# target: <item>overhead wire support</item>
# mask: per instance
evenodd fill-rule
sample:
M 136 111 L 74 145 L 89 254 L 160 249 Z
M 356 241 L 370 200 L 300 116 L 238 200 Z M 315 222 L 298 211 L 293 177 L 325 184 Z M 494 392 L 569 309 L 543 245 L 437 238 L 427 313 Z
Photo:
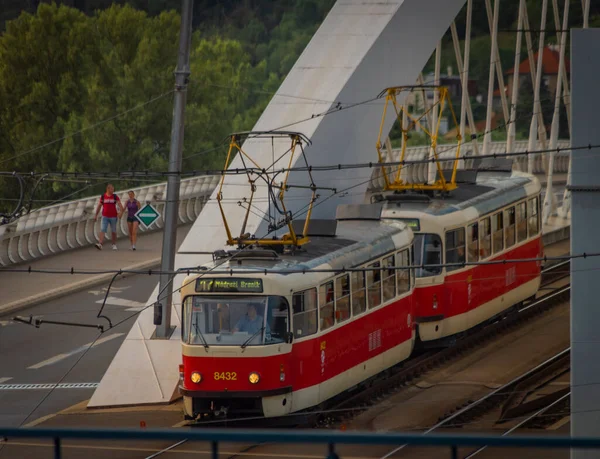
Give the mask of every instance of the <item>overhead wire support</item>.
M 307 237 L 312 207 L 317 198 L 317 190 L 320 188 L 315 185 L 311 168 L 306 157 L 303 144 L 311 145 L 311 141 L 302 133 L 291 131 L 247 131 L 234 133 L 229 136 L 229 147 L 217 194 L 217 201 L 224 224 L 228 245 L 242 248 L 251 245 L 298 247 L 310 241 Z M 235 169 L 236 173 L 246 173 L 250 190 L 250 196 L 238 203 L 246 210 L 243 218 L 239 235 L 234 237 L 231 227 L 228 221 L 223 203 L 225 198 L 223 192 L 228 169 L 236 152 L 238 155 L 243 167 Z M 289 232 L 280 237 L 262 238 L 258 239 L 246 231 L 257 187 L 256 180 L 262 180 L 266 184 L 269 203 L 269 212 L 267 218 L 269 234 L 287 226 Z M 249 139 L 270 139 L 272 144 L 277 139 L 290 139 L 290 147 L 276 159 L 273 152 L 272 163 L 264 168 L 241 147 L 242 140 Z M 302 234 L 297 234 L 293 226 L 293 214 L 285 207 L 285 194 L 291 188 L 297 188 L 310 189 L 312 192 Z M 287 184 L 294 161 L 297 157 L 297 148 L 304 160 L 309 180 L 309 185 L 293 185 Z M 275 164 L 283 160 L 288 155 L 287 168 L 281 169 L 275 169 Z M 280 174 L 285 174 L 281 182 L 275 182 Z M 255 167 L 248 167 L 247 162 L 251 163 Z
M 412 85 L 386 88 L 378 97 L 385 95 L 385 102 L 376 145 L 380 165 L 384 182 L 384 191 L 404 191 L 408 190 L 431 191 L 440 191 L 446 193 L 457 188 L 456 177 L 460 157 L 461 135 L 457 130 L 457 138 L 456 152 L 449 181 L 444 175 L 437 150 L 437 140 L 443 113 L 447 102 L 455 127 L 459 127 L 447 88 L 442 86 L 432 85 Z M 408 133 L 416 124 L 431 138 L 431 149 L 433 153 L 433 159 L 426 161 L 436 164 L 438 176 L 434 183 L 407 183 L 401 177 L 403 167 L 406 163 L 405 159 Z M 394 107 L 396 118 L 400 124 L 403 137 L 399 166 L 392 181 L 385 170 L 385 166 L 390 166 L 391 162 L 386 162 L 382 149 L 383 132 L 389 103 Z M 403 92 L 410 92 L 429 88 L 439 94 L 438 100 L 422 114 L 418 118 L 411 115 L 404 106 L 398 106 L 397 96 Z M 420 122 L 429 112 L 438 111 L 435 125 L 426 129 Z M 403 126 L 401 118 L 402 113 L 406 115 L 410 121 L 407 127 Z
M 37 273 L 42 274 L 53 274 L 57 275 L 66 274 L 80 275 L 99 274 L 129 274 L 152 275 L 166 275 L 173 276 L 179 274 L 184 274 L 188 275 L 197 274 L 205 275 L 210 274 L 221 275 L 244 274 L 273 274 L 282 275 L 291 274 L 324 273 L 339 274 L 349 272 L 362 272 L 392 270 L 410 270 L 428 268 L 462 268 L 472 266 L 507 265 L 512 265 L 524 263 L 549 262 L 558 262 L 577 259 L 600 258 L 600 252 L 586 252 L 561 256 L 542 256 L 525 258 L 478 261 L 471 261 L 444 263 L 419 264 L 403 266 L 372 267 L 363 267 L 353 268 L 349 267 L 335 268 L 299 268 L 277 269 L 270 268 L 242 269 L 229 268 L 223 269 L 216 269 L 225 262 L 230 261 L 241 251 L 230 253 L 220 265 L 209 268 L 202 266 L 185 267 L 170 271 L 129 269 L 115 270 L 91 270 L 71 268 L 67 269 L 2 268 L 0 268 L 0 272 L 7 272 L 29 274 Z M 225 251 L 218 251 L 214 254 L 226 253 Z M 115 324 L 108 328 L 113 328 L 118 325 Z M 246 246 L 245 250 L 252 249 Z

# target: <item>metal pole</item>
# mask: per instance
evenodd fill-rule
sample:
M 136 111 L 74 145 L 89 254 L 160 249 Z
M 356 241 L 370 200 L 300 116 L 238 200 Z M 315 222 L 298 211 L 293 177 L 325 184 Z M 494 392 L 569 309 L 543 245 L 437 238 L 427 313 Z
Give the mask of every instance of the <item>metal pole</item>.
M 568 75 L 565 68 L 562 77 L 562 84 L 563 90 L 562 92 L 563 102 L 565 105 L 566 112 L 568 124 L 568 131 L 570 137 L 571 129 L 571 124 L 570 101 L 570 88 L 568 79 Z M 558 3 L 557 0 L 553 0 L 553 11 L 555 26 L 556 30 L 560 29 L 560 23 Z M 558 43 L 562 43 L 562 38 L 563 32 L 557 32 L 557 39 Z M 565 36 L 568 33 L 564 32 Z
M 571 314 L 570 318 L 571 360 L 571 427 L 570 432 L 572 437 L 597 437 L 600 433 L 600 367 L 597 363 L 600 359 L 600 348 L 598 344 L 598 330 L 600 326 L 600 310 L 597 299 L 600 276 L 600 258 L 587 257 L 571 260 Z M 597 77 L 600 72 L 600 29 L 571 29 L 572 98 L 573 132 L 571 141 L 573 145 L 600 145 L 600 132 L 595 121 L 600 100 Z M 600 147 L 573 152 L 572 202 L 571 253 L 587 253 L 599 247 L 595 230 L 600 224 L 600 178 L 598 174 L 600 167 Z M 587 449 L 572 449 L 570 457 L 574 459 L 598 458 L 598 451 Z
M 459 45 L 458 35 L 455 22 L 451 24 L 451 31 L 455 53 L 458 68 L 460 73 L 462 86 L 461 93 L 460 130 L 461 143 L 466 143 L 466 122 L 468 117 L 474 154 L 479 155 L 477 140 L 474 135 L 476 131 L 474 119 L 468 91 L 470 52 L 471 24 L 472 24 L 472 0 L 468 0 L 467 4 L 466 21 L 464 52 L 464 63 L 460 52 Z M 465 169 L 465 162 L 462 158 L 458 164 L 459 169 Z
M 569 189 L 571 182 L 572 154 L 571 152 L 569 155 L 569 163 L 568 167 L 567 180 L 565 190 L 563 196 L 563 200 L 562 205 L 560 209 L 559 215 L 563 218 L 567 219 L 571 210 L 571 193 Z M 582 0 L 582 4 L 584 13 L 583 22 L 583 27 L 584 29 L 588 28 L 589 22 L 589 0 Z M 570 145 L 573 145 L 572 140 Z M 572 132 L 570 128 L 570 133 Z M 570 102 L 570 96 L 569 99 Z
M 170 173 L 167 184 L 167 201 L 165 207 L 161 270 L 171 272 L 174 268 L 176 241 L 180 185 L 180 176 L 184 135 L 184 120 L 187 91 L 187 85 L 190 73 L 189 60 L 191 43 L 193 0 L 182 0 L 182 8 L 177 67 L 175 71 L 175 91 L 169 162 L 168 170 Z M 159 300 L 154 312 L 154 324 L 157 325 L 154 338 L 168 339 L 172 333 L 171 322 L 172 294 L 173 289 L 171 276 L 164 274 L 160 276 Z
M 432 124 L 428 126 L 429 131 L 432 135 L 432 141 L 433 145 L 437 145 L 437 137 L 435 137 L 435 131 L 438 121 L 438 115 L 440 116 L 438 103 L 439 101 L 439 95 L 438 91 L 434 91 L 433 109 L 432 120 Z M 441 51 L 441 39 L 436 46 L 434 84 L 436 86 L 440 86 Z M 428 183 L 432 185 L 435 181 L 437 171 L 434 162 L 428 162 Z M 430 160 L 434 158 L 434 148 L 430 148 L 429 158 Z
M 542 7 L 540 31 L 539 40 L 538 57 L 534 90 L 534 113 L 531 122 L 529 142 L 529 149 L 535 149 L 538 136 L 538 134 L 541 140 L 541 132 L 545 132 L 545 127 L 541 107 L 540 94 L 541 80 L 543 69 L 542 67 L 544 46 L 545 30 L 547 11 L 547 0 L 543 0 Z M 533 174 L 533 165 L 535 158 L 530 155 L 528 163 L 528 172 Z
M 466 121 L 468 120 L 470 131 L 470 136 L 473 149 L 473 156 L 479 156 L 479 146 L 477 138 L 477 132 L 471 104 L 468 91 L 470 53 L 472 14 L 472 0 L 468 0 L 467 5 L 467 12 L 465 33 L 464 54 L 464 63 L 460 52 L 458 34 L 456 28 L 455 22 L 452 23 L 451 30 L 456 59 L 461 76 L 462 89 L 461 106 L 460 125 L 461 143 L 466 144 Z M 469 168 L 468 163 L 461 159 L 459 163 L 459 168 Z M 466 120 L 465 117 L 465 110 L 466 112 Z
M 504 118 L 504 122 L 508 124 L 509 116 L 507 96 L 504 90 L 505 87 L 504 82 L 504 78 L 502 70 L 502 64 L 500 58 L 497 38 L 492 48 L 493 58 L 495 65 L 497 78 L 499 87 Z M 490 33 L 493 33 L 493 20 L 491 4 L 491 0 L 486 0 L 485 3 L 487 14 Z
M 507 152 L 514 152 L 514 143 L 516 139 L 516 114 L 518 98 L 520 75 L 519 69 L 521 58 L 522 37 L 523 15 L 523 10 L 525 7 L 525 0 L 520 0 L 519 7 L 517 33 L 515 51 L 514 68 L 512 84 L 511 105 L 511 110 L 508 129 L 507 140 Z M 514 161 L 519 164 L 519 159 L 518 158 Z M 518 169 L 523 170 L 519 166 Z
M 491 143 L 491 122 L 493 103 L 494 81 L 495 65 L 494 61 L 495 55 L 494 50 L 497 45 L 497 34 L 498 24 L 499 6 L 500 0 L 495 0 L 494 7 L 491 42 L 490 63 L 488 86 L 487 108 L 486 117 L 486 125 L 484 135 L 483 154 L 485 155 L 490 153 Z
M 432 116 L 431 112 L 428 111 L 430 107 L 428 102 L 426 90 L 422 88 L 421 93 L 423 100 L 423 105 L 422 110 L 426 112 L 425 119 L 426 117 L 427 126 L 431 126 L 433 125 Z M 424 79 L 422 73 L 420 73 L 418 79 L 418 84 L 422 86 L 425 85 Z
M 562 76 L 565 69 L 564 60 L 565 56 L 566 40 L 567 34 L 563 33 L 561 37 L 559 55 L 559 65 L 556 90 L 553 116 L 550 140 L 550 149 L 554 151 L 557 147 L 559 126 L 559 121 L 562 86 Z M 547 224 L 551 215 L 554 211 L 556 206 L 553 190 L 553 177 L 555 152 L 551 150 L 548 164 L 547 185 L 542 216 L 543 224 Z M 566 30 L 568 25 L 569 1 L 565 1 L 562 30 Z M 552 1 L 556 4 L 556 0 Z
M 401 122 L 402 135 L 401 142 L 401 148 L 407 147 L 407 145 L 405 146 L 404 130 L 406 130 L 408 126 L 408 118 L 407 111 L 408 107 L 407 105 L 407 101 L 405 98 L 402 115 Z M 408 165 L 402 168 L 401 173 L 400 179 L 404 181 L 410 180 L 410 176 L 414 176 L 415 168 L 416 170 L 414 163 L 411 168 L 410 165 Z M 399 161 L 399 157 L 394 159 Z

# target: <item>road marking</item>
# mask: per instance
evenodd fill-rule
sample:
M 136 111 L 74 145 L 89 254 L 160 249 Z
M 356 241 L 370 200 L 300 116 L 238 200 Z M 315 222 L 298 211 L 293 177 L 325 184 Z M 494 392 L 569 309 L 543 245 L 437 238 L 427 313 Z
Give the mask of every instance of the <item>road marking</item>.
M 143 309 L 146 305 L 146 303 L 130 300 L 120 298 L 112 296 L 109 296 L 106 301 L 107 306 L 108 305 L 127 307 L 126 311 L 139 311 Z M 102 304 L 104 300 L 99 300 L 95 303 Z
M 10 325 L 14 323 L 13 321 L 0 321 L 0 327 L 2 327 Z
M 53 383 L 41 384 L 0 384 L 0 390 L 29 390 L 52 389 L 94 389 L 100 386 L 98 382 L 93 383 L 87 382 L 82 383 L 63 383 L 57 384 Z
M 99 290 L 92 290 L 88 291 L 89 294 L 96 295 L 96 296 L 101 294 L 105 296 L 107 289 L 107 287 L 105 287 Z M 129 286 L 125 286 L 121 287 L 111 287 L 110 291 L 113 292 L 121 292 L 131 287 Z
M 124 333 L 115 333 L 99 339 L 95 343 L 91 342 L 77 348 L 67 353 L 60 354 L 38 363 L 27 368 L 29 369 L 38 369 L 58 362 L 78 353 L 82 352 L 86 350 L 91 346 L 95 347 L 106 342 L 124 335 Z
M 12 379 L 12 377 L 0 377 L 0 384 L 1 384 L 7 381 Z

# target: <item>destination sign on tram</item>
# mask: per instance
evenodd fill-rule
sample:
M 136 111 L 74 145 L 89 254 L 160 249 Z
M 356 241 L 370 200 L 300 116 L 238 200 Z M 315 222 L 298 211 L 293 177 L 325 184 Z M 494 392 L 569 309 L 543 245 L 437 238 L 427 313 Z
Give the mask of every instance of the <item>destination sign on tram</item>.
M 197 278 L 196 285 L 196 292 L 217 292 L 240 293 L 263 293 L 263 283 L 261 279 L 243 278 L 202 278 Z
M 404 223 L 413 231 L 420 231 L 420 223 L 419 219 L 413 219 L 404 218 L 400 219 L 397 219 Z

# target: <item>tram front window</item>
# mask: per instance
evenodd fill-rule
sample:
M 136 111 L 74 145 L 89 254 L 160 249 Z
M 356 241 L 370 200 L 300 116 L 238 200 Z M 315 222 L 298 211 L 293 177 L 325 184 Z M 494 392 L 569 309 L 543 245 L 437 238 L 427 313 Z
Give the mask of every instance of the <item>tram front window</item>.
M 184 324 L 182 338 L 185 343 L 198 345 L 235 346 L 242 346 L 272 344 L 284 342 L 289 326 L 288 304 L 285 298 L 276 296 L 189 296 L 184 300 L 183 311 Z
M 437 234 L 421 233 L 414 236 L 414 265 L 416 266 L 415 275 L 418 278 L 428 277 L 441 274 L 442 268 L 434 265 L 442 265 L 442 243 L 440 238 Z

